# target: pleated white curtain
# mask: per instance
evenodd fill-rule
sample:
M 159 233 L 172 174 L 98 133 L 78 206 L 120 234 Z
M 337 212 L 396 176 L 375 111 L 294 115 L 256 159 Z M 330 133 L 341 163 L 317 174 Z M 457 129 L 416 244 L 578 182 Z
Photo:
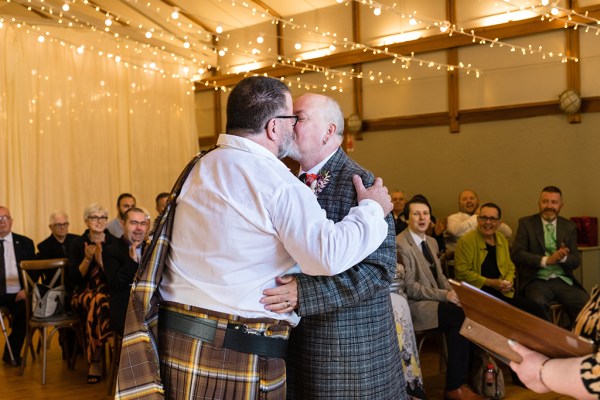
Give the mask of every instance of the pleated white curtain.
M 75 47 L 56 40 L 37 41 L 39 35 L 6 23 L 0 30 L 0 204 L 9 207 L 14 220 L 13 231 L 29 236 L 37 243 L 49 234 L 48 217 L 53 210 L 65 210 L 70 216 L 72 233 L 81 233 L 84 229 L 82 215 L 84 207 L 97 201 L 109 209 L 109 219 L 116 215 L 115 199 L 122 192 L 132 192 L 140 204 L 154 214 L 154 198 L 158 192 L 169 191 L 183 166 L 198 150 L 193 89 L 188 81 L 117 62 L 96 50 L 88 49 L 79 55 Z M 78 35 L 73 41 L 92 34 L 65 30 L 62 35 Z

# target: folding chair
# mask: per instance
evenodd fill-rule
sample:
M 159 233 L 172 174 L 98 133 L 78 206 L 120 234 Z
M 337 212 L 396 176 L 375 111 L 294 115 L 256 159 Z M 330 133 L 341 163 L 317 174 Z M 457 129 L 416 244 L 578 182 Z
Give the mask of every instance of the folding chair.
M 1 308 L 0 306 L 0 323 L 3 334 L 5 338 L 5 342 L 8 349 L 10 358 L 11 360 L 11 364 L 16 367 L 16 361 L 10 344 L 7 332 L 4 321 L 4 314 L 5 312 L 8 316 L 8 310 L 6 307 L 2 306 Z
M 65 258 L 57 259 L 21 261 L 20 265 L 22 272 L 26 295 L 27 331 L 24 354 L 22 360 L 20 371 L 20 375 L 23 375 L 29 349 L 31 348 L 32 358 L 35 361 L 35 355 L 33 352 L 32 341 L 34 332 L 40 329 L 42 336 L 43 368 L 42 375 L 42 384 L 45 384 L 46 379 L 47 349 L 54 333 L 61 329 L 70 329 L 74 330 L 78 341 L 81 344 L 83 340 L 81 331 L 80 318 L 76 315 L 69 315 L 63 312 L 46 318 L 41 318 L 33 316 L 32 307 L 32 293 L 39 274 L 41 270 L 58 268 L 61 270 L 60 281 L 57 285 L 64 285 L 66 271 L 69 261 Z M 73 348 L 68 359 L 68 369 L 74 369 L 76 354 L 76 348 Z M 52 330 L 48 333 L 49 327 Z

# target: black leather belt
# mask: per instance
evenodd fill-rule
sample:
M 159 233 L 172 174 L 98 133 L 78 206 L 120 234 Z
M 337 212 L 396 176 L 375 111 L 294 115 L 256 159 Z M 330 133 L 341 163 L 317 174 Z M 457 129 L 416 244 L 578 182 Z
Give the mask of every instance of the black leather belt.
M 273 358 L 284 358 L 287 352 L 288 341 L 282 338 L 270 337 L 250 329 L 244 324 L 240 324 L 229 322 L 225 330 L 225 335 L 222 347 L 232 350 L 245 353 L 252 354 Z M 213 344 L 217 329 L 220 329 L 216 320 L 195 317 L 178 313 L 164 309 L 160 309 L 159 320 L 159 324 L 165 327 Z

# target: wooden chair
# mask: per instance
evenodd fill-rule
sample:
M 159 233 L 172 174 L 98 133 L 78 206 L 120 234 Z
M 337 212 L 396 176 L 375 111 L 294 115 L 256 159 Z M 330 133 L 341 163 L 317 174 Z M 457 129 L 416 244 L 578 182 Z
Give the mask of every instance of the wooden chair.
M 561 326 L 560 325 L 560 324 L 564 308 L 562 304 L 557 302 L 552 302 L 550 305 L 550 310 L 551 320 L 553 324 Z
M 80 319 L 77 315 L 70 315 L 63 312 L 46 318 L 40 318 L 33 316 L 32 307 L 32 295 L 35 284 L 41 270 L 58 268 L 61 272 L 60 277 L 60 283 L 54 285 L 56 286 L 60 285 L 64 286 L 65 277 L 68 261 L 65 257 L 60 259 L 36 260 L 21 261 L 20 265 L 22 272 L 26 296 L 27 328 L 24 355 L 23 354 L 19 375 L 23 375 L 29 349 L 31 349 L 32 360 L 37 360 L 33 351 L 33 336 L 36 331 L 41 331 L 42 339 L 42 356 L 43 360 L 42 381 L 44 385 L 46 381 L 47 349 L 53 335 L 60 329 L 70 329 L 74 330 L 79 344 L 83 343 L 81 330 Z M 74 369 L 75 365 L 76 352 L 76 348 L 70 350 L 67 360 L 69 369 Z M 49 335 L 47 329 L 51 329 Z
M 10 324 L 10 313 L 7 307 L 5 306 L 0 306 L 0 323 L 3 334 L 5 338 L 6 347 L 7 347 L 11 361 L 12 365 L 16 366 L 16 362 L 12 348 L 10 344 L 9 339 L 4 320 L 4 316 L 6 315 L 8 321 Z
M 415 331 L 415 336 L 417 340 L 419 356 L 421 355 L 421 350 L 427 338 L 439 335 L 440 344 L 439 361 L 439 367 L 440 373 L 445 373 L 447 364 L 448 354 L 446 339 L 446 334 L 436 329 L 428 329 L 430 330 Z

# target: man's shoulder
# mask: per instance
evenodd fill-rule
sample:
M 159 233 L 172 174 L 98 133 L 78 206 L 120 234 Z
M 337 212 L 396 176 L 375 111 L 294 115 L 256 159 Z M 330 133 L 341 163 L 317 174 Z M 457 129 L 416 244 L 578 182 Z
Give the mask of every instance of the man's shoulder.
M 339 178 L 343 178 L 344 183 L 353 184 L 351 179 L 353 175 L 358 175 L 362 178 L 365 185 L 371 185 L 374 180 L 374 176 L 371 171 L 365 168 L 349 157 L 341 150 L 324 166 L 323 170 L 336 174 Z M 348 180 L 344 178 L 351 178 Z
M 56 241 L 56 240 L 52 234 L 47 237 L 47 238 L 37 244 L 38 249 L 41 249 L 48 246 L 51 246 L 54 241 Z
M 519 218 L 519 225 L 528 228 L 532 227 L 536 222 L 536 221 L 540 221 L 541 217 L 539 213 Z
M 18 234 L 13 232 L 12 234 L 14 243 L 16 245 L 22 245 L 20 244 L 34 246 L 34 244 L 33 240 L 26 236 Z

